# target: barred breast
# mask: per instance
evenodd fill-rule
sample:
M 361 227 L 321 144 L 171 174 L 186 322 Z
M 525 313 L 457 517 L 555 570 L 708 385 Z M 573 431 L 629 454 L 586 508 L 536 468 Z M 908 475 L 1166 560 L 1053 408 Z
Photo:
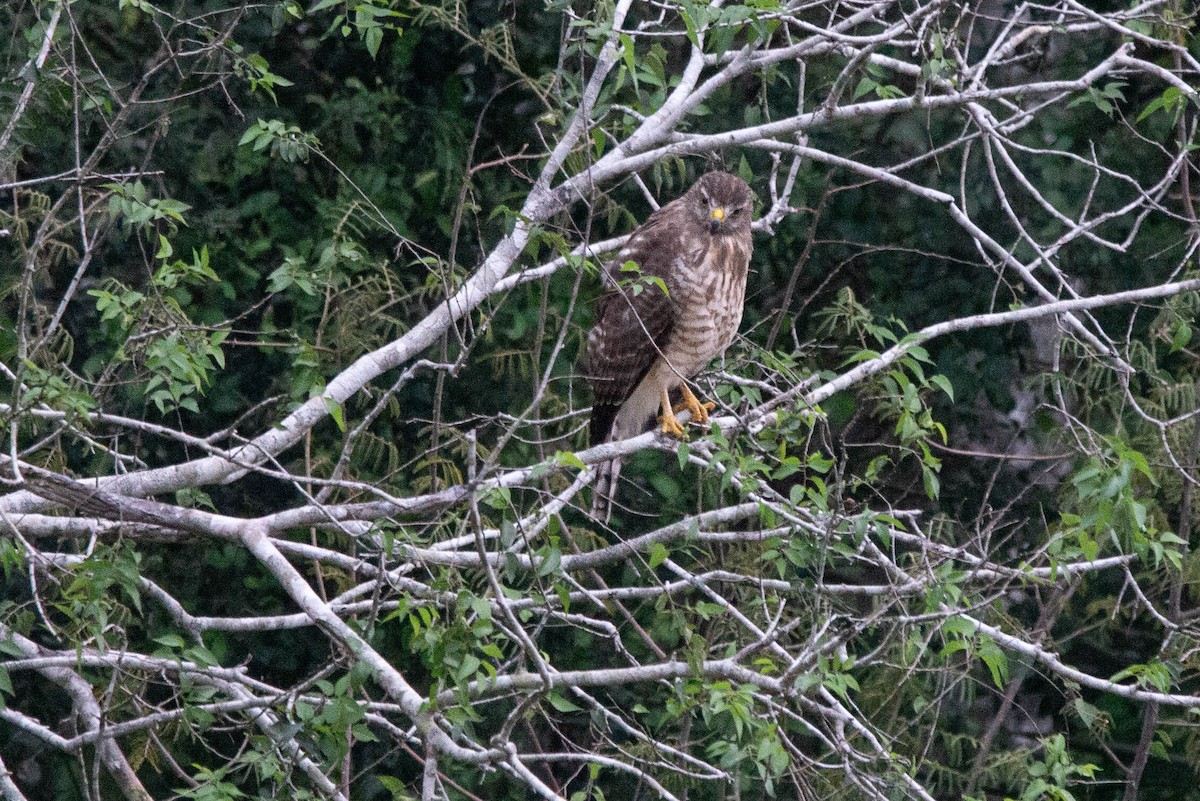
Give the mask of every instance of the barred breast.
M 688 271 L 681 258 L 677 266 L 684 279 L 673 290 L 672 296 L 678 310 L 676 326 L 663 356 L 678 375 L 670 386 L 678 385 L 680 378 L 689 378 L 697 373 L 710 361 L 725 351 L 732 341 L 739 327 L 743 311 L 749 251 L 735 239 L 713 241 L 704 258 L 693 261 L 698 267 Z

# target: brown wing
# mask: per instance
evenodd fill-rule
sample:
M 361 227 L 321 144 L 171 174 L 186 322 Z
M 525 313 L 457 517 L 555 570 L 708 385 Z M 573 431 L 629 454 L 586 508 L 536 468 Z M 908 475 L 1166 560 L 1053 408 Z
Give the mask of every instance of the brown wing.
M 684 210 L 680 199 L 660 208 L 638 228 L 617 257 L 606 269 L 608 287 L 595 306 L 596 321 L 588 340 L 588 362 L 594 402 L 589 429 L 589 441 L 593 445 L 606 441 L 621 406 L 645 376 L 668 342 L 676 322 L 676 312 L 671 299 L 656 282 L 644 280 L 649 277 L 658 278 L 670 289 L 676 282 L 672 267 L 684 251 L 682 239 Z M 624 272 L 620 269 L 626 261 L 636 262 L 641 272 Z

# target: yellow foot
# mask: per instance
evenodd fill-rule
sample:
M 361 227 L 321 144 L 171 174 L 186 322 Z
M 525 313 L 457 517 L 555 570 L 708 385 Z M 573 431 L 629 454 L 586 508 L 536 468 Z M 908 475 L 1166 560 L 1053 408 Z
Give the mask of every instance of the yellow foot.
M 698 399 L 695 406 L 690 406 L 686 402 L 682 402 L 673 406 L 673 412 L 688 411 L 691 415 L 690 422 L 702 425 L 707 424 L 709 417 L 709 412 L 715 409 L 715 402 L 699 402 Z
M 674 413 L 686 410 L 691 414 L 690 422 L 701 425 L 707 424 L 709 420 L 708 412 L 715 409 L 715 402 L 700 402 L 685 384 L 681 384 L 681 390 L 683 398 L 681 403 L 672 406 Z
M 686 434 L 684 428 L 673 414 L 665 414 L 658 419 L 661 424 L 661 433 L 665 435 L 680 439 L 686 438 Z

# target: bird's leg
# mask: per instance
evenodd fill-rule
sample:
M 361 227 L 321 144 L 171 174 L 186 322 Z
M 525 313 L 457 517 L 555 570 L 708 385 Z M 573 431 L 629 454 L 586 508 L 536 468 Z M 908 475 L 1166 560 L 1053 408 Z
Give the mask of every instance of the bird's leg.
M 683 401 L 672 408 L 675 413 L 686 409 L 691 414 L 691 422 L 703 425 L 708 423 L 709 417 L 708 412 L 716 408 L 714 402 L 701 402 L 691 391 L 686 382 L 680 384 Z
M 667 390 L 665 387 L 661 391 L 661 404 L 662 414 L 659 419 L 662 433 L 679 439 L 685 438 L 685 430 L 674 415 Z

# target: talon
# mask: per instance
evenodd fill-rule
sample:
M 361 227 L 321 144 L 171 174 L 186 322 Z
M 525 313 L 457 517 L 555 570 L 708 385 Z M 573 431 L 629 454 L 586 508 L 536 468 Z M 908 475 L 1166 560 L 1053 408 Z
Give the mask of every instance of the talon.
M 691 422 L 706 423 L 708 419 L 708 412 L 714 411 L 716 404 L 710 401 L 708 402 L 698 402 L 698 407 L 692 407 L 683 402 L 676 404 L 672 407 L 672 411 L 677 413 L 686 410 L 692 415 Z
M 673 412 L 687 410 L 691 416 L 690 422 L 702 425 L 708 424 L 709 418 L 708 412 L 715 409 L 715 402 L 700 402 L 685 383 L 680 385 L 683 397 L 682 402 L 672 407 Z
M 663 435 L 670 436 L 677 439 L 686 439 L 686 432 L 682 425 L 673 414 L 661 416 L 659 420 L 661 424 L 661 432 Z
M 687 438 L 683 427 L 675 417 L 670 403 L 667 389 L 664 385 L 660 391 L 660 403 L 662 412 L 658 419 L 661 426 L 661 434 L 679 439 Z

